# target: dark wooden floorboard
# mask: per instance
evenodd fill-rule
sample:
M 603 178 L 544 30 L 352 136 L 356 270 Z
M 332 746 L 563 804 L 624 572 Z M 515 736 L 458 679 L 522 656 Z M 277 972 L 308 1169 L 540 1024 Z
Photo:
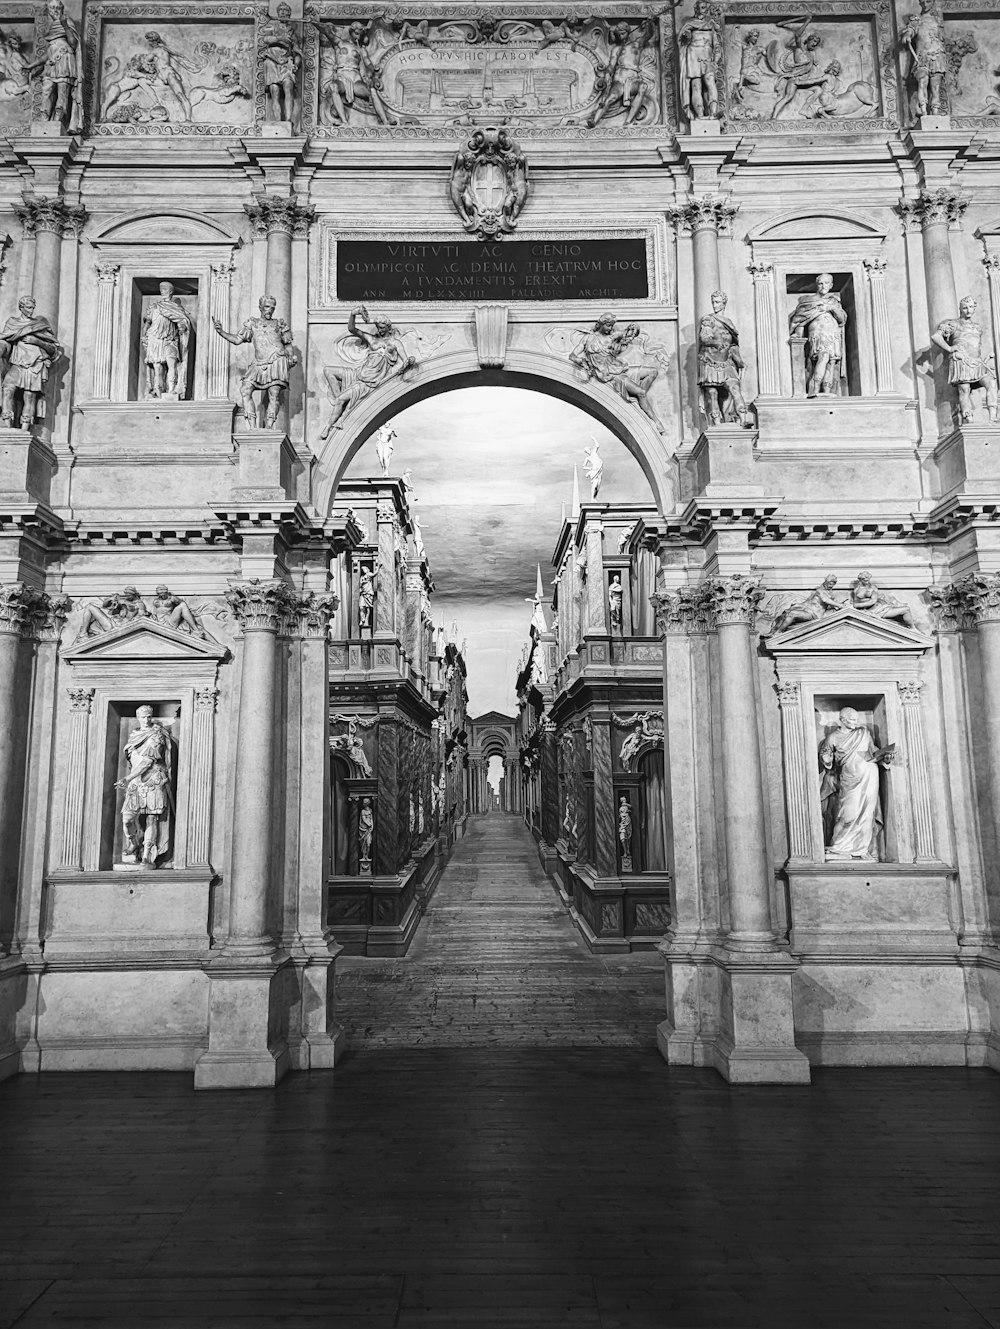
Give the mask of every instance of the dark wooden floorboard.
M 189 1074 L 26 1075 L 0 1085 L 0 1329 L 44 1326 L 257 1329 L 278 1325 L 348 1329 L 865 1329 L 1000 1329 L 1000 1076 L 961 1069 L 818 1070 L 810 1088 L 729 1088 L 713 1072 L 666 1067 L 655 1051 L 632 1043 L 641 1018 L 623 1002 L 617 1006 L 621 1042 L 572 1045 L 588 1009 L 612 1037 L 607 1014 L 580 1001 L 552 1045 L 477 1042 L 498 1025 L 498 1015 L 472 1016 L 473 1044 L 409 1045 L 422 1015 L 372 1000 L 368 1015 L 380 1037 L 358 1040 L 336 1072 L 295 1075 L 271 1092 L 194 1093 Z M 584 987 L 608 969 L 561 931 L 564 961 Z M 426 939 L 417 962 L 432 969 L 441 959 Z M 427 999 L 426 975 L 412 989 Z

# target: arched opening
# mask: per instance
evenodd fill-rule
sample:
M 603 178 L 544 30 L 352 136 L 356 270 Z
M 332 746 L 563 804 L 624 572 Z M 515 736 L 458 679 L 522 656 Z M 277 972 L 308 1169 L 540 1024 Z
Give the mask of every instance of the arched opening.
M 491 792 L 490 811 L 503 809 L 503 801 L 505 773 L 503 758 L 497 754 L 488 757 L 487 768 L 487 783 Z

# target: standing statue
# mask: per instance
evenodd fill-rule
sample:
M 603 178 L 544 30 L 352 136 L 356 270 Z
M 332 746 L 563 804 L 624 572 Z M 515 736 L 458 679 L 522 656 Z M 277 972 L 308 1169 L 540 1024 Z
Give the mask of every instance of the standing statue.
M 680 49 L 680 76 L 682 105 L 686 119 L 718 118 L 719 100 L 716 72 L 721 59 L 721 45 L 717 20 L 713 17 L 709 0 L 695 0 L 693 17 L 683 24 L 678 35 Z
M 260 29 L 259 48 L 263 66 L 264 85 L 267 93 L 267 120 L 275 122 L 289 122 L 294 130 L 298 128 L 300 112 L 298 89 L 299 74 L 302 64 L 302 49 L 291 23 L 292 11 L 288 3 L 280 3 L 276 9 L 276 16 L 268 20 Z
M 972 390 L 981 388 L 984 392 L 988 419 L 995 422 L 998 417 L 998 401 L 996 373 L 991 354 L 983 352 L 984 329 L 972 319 L 978 305 L 974 298 L 966 295 L 960 303 L 960 318 L 942 321 L 931 337 L 932 343 L 942 349 L 949 358 L 949 370 L 948 383 L 956 387 L 961 423 L 972 423 L 974 419 Z
M 586 377 L 611 386 L 623 400 L 634 403 L 653 421 L 659 431 L 663 433 L 664 427 L 647 394 L 659 375 L 659 366 L 628 364 L 623 357 L 634 342 L 644 337 L 637 324 L 631 323 L 619 332 L 615 330 L 616 316 L 606 312 L 598 318 L 590 332 L 579 334 L 577 343 L 568 358 Z M 661 364 L 665 362 L 665 354 L 658 348 L 649 348 L 651 353 Z
M 198 73 L 198 65 L 168 46 L 159 31 L 150 31 L 145 34 L 148 57 L 155 69 L 157 81 L 162 85 L 158 92 L 160 99 L 166 101 L 168 113 L 175 107 L 183 121 L 190 121 L 192 116 L 191 100 L 185 88 L 182 73 Z M 170 95 L 163 99 L 164 90 Z
M 845 607 L 845 602 L 834 595 L 838 579 L 835 574 L 830 574 L 806 598 L 785 608 L 775 619 L 773 629 L 775 633 L 782 633 L 797 624 L 814 622 Z
M 948 113 L 948 99 L 945 82 L 949 69 L 949 54 L 945 39 L 943 16 L 938 0 L 920 0 L 920 10 L 909 16 L 900 36 L 901 44 L 907 49 L 910 59 L 909 78 L 912 84 L 913 105 L 917 115 L 943 115 Z
M 619 573 L 613 573 L 610 579 L 608 593 L 610 621 L 610 629 L 613 634 L 621 634 L 623 627 L 623 589 Z
M 143 704 L 136 711 L 137 726 L 129 736 L 123 752 L 130 772 L 114 785 L 125 792 L 122 813 L 124 836 L 123 863 L 140 863 L 151 868 L 167 853 L 169 846 L 169 818 L 173 803 L 170 787 L 170 770 L 171 739 L 164 724 L 153 718 L 153 707 Z
M 597 500 L 603 480 L 604 463 L 599 454 L 599 443 L 592 437 L 592 448 L 585 447 L 585 460 L 583 466 L 584 470 L 590 481 L 592 502 Z
M 417 366 L 418 360 L 407 351 L 399 332 L 388 318 L 379 315 L 372 321 L 365 306 L 360 305 L 348 316 L 348 335 L 362 347 L 362 356 L 355 365 L 339 369 L 331 366 L 325 367 L 324 373 L 332 390 L 331 401 L 332 415 L 320 437 L 325 441 L 338 426 L 342 416 L 354 405 L 390 379 L 402 376 Z
M 339 723 L 347 724 L 348 728 L 347 734 L 330 738 L 331 751 L 343 751 L 351 762 L 361 771 L 364 777 L 368 778 L 372 777 L 372 769 L 364 750 L 363 741 L 358 731 L 361 722 L 359 716 L 336 715 L 331 718 Z M 365 726 L 370 727 L 374 719 Z
M 821 778 L 820 789 L 827 860 L 848 859 L 875 861 L 877 857 L 877 839 L 882 823 L 879 795 L 879 767 L 891 763 L 895 745 L 877 750 L 870 732 L 855 708 L 845 707 L 840 711 L 838 725 L 824 740 L 819 749 Z
M 0 411 L 0 425 L 7 428 L 31 429 L 37 418 L 44 414 L 44 394 L 51 366 L 59 351 L 54 333 L 47 319 L 35 316 L 35 301 L 30 297 L 23 297 L 18 304 L 20 316 L 9 317 L 0 335 L 0 358 L 6 366 L 2 381 L 2 407 Z M 16 401 L 20 393 L 20 410 Z
M 79 65 L 79 37 L 72 22 L 67 18 L 62 0 L 47 0 L 36 30 L 36 60 L 24 70 L 29 78 L 41 74 L 41 109 L 44 120 L 58 123 L 64 132 L 73 133 L 82 127 L 81 84 Z
M 723 291 L 714 291 L 711 296 L 713 313 L 702 316 L 698 329 L 698 381 L 702 399 L 702 409 L 711 424 L 716 425 L 738 418 L 741 425 L 746 428 L 753 427 L 742 391 L 741 376 L 744 366 L 739 347 L 739 333 L 731 319 L 725 313 L 728 298 Z M 720 406 L 720 393 L 725 395 Z
M 391 425 L 383 425 L 375 433 L 375 447 L 377 457 L 383 476 L 388 477 L 391 460 L 397 435 Z
M 196 638 L 205 638 L 207 634 L 199 623 L 186 601 L 171 593 L 167 585 L 161 584 L 155 588 L 155 593 L 152 603 L 152 616 L 155 621 L 177 631 L 185 631 Z
M 870 573 L 862 570 L 851 585 L 851 604 L 853 608 L 877 617 L 896 622 L 909 629 L 913 629 L 914 625 L 911 612 L 908 607 L 894 597 L 883 591 L 875 584 Z
M 371 875 L 372 869 L 372 848 L 374 828 L 374 819 L 372 801 L 371 797 L 363 797 L 359 817 L 359 874 L 364 875 Z
M 622 794 L 619 805 L 618 836 L 622 849 L 622 872 L 630 872 L 634 869 L 631 853 L 632 827 L 632 818 L 630 805 L 626 797 Z
M 98 633 L 108 631 L 128 625 L 140 619 L 151 617 L 150 611 L 135 586 L 126 586 L 122 591 L 107 597 L 98 604 L 91 603 L 84 606 L 78 637 L 83 638 L 94 635 L 94 628 Z
M 816 278 L 816 294 L 806 293 L 801 295 L 790 319 L 790 336 L 795 337 L 806 333 L 806 396 L 811 398 L 820 395 L 839 395 L 844 344 L 844 328 L 848 319 L 838 295 L 833 292 L 833 276 L 825 272 Z
M 594 89 L 600 99 L 585 123 L 590 127 L 597 126 L 608 114 L 623 110 L 625 126 L 650 118 L 653 102 L 653 70 L 644 67 L 644 56 L 657 31 L 657 21 L 651 16 L 636 26 L 624 21 L 609 26 L 607 35 L 611 51 L 609 60 L 598 72 Z
M 254 360 L 241 380 L 240 389 L 245 419 L 250 428 L 272 429 L 276 424 L 281 404 L 282 393 L 288 386 L 290 369 L 298 360 L 297 354 L 291 349 L 292 336 L 284 319 L 274 317 L 277 301 L 271 296 L 262 296 L 259 302 L 260 317 L 248 319 L 237 335 L 226 331 L 218 318 L 213 317 L 212 322 L 217 333 L 235 347 L 248 342 L 253 344 Z M 254 391 L 263 393 L 259 412 L 254 401 Z M 260 422 L 261 413 L 265 418 Z
M 171 282 L 161 282 L 159 286 L 160 298 L 149 305 L 143 317 L 141 339 L 147 378 L 147 390 L 150 397 L 182 400 L 186 389 L 187 359 L 191 327 L 190 317 L 174 296 L 175 288 Z

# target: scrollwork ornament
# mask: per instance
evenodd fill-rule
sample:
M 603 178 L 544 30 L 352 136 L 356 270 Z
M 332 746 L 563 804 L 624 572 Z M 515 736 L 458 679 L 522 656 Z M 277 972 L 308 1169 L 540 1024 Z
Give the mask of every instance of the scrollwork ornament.
M 293 603 L 291 594 L 285 583 L 278 581 L 265 581 L 252 577 L 249 581 L 232 583 L 224 596 L 243 631 L 266 631 L 277 632 L 292 611 Z
M 194 695 L 195 710 L 215 712 L 219 693 L 219 689 L 214 686 L 196 689 Z
M 923 683 L 919 681 L 897 681 L 897 688 L 901 704 L 915 706 L 920 705 Z
M 95 694 L 95 688 L 72 687 L 67 689 L 70 711 L 89 714 L 91 710 L 93 698 Z
M 768 282 L 773 278 L 774 270 L 773 264 L 767 261 L 753 261 L 747 266 L 755 285 L 762 284 Z
M 800 690 L 798 682 L 784 681 L 778 681 L 775 686 L 779 704 L 783 707 L 793 707 L 798 706 L 800 698 Z

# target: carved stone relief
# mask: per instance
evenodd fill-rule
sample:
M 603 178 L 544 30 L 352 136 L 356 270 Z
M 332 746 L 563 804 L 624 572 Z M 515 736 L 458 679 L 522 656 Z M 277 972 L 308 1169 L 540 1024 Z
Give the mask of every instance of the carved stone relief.
M 997 72 L 1000 61 L 1000 22 L 979 4 L 960 3 L 942 4 L 934 0 L 920 0 L 900 6 L 897 18 L 900 35 L 900 54 L 909 124 L 924 116 L 950 116 L 956 125 L 971 125 L 1000 114 L 1000 85 Z
M 98 3 L 88 9 L 87 46 L 89 69 L 100 72 L 91 92 L 90 120 L 96 132 L 104 134 L 238 134 L 265 118 L 264 59 L 255 70 L 257 36 L 254 19 L 264 19 L 264 6 L 202 3 L 173 4 L 168 6 Z
M 594 381 L 608 385 L 625 401 L 634 405 L 650 418 L 661 433 L 665 427 L 648 395 L 661 372 L 670 363 L 666 349 L 661 343 L 651 341 L 638 324 L 630 323 L 623 328 L 617 328 L 615 315 L 607 313 L 601 315 L 589 330 L 578 329 L 568 332 L 562 328 L 551 329 L 545 336 L 545 344 L 554 354 L 565 354 L 583 381 Z
M 365 306 L 359 306 L 348 316 L 348 332 L 336 339 L 333 349 L 338 363 L 324 366 L 322 372 L 332 413 L 320 437 L 325 440 L 336 429 L 342 427 L 343 417 L 360 402 L 385 383 L 396 378 L 405 378 L 446 341 L 449 334 L 432 337 L 425 336 L 412 327 L 397 327 L 388 317 L 377 314 L 372 318 Z
M 26 133 L 33 115 L 33 91 L 31 79 L 31 66 L 34 55 L 34 25 L 30 6 L 18 5 L 14 9 L 4 4 L 0 9 L 0 130 Z
M 483 239 L 501 238 L 515 229 L 529 192 L 528 166 L 524 153 L 505 128 L 489 127 L 476 130 L 454 159 L 449 185 L 451 200 L 465 230 Z

